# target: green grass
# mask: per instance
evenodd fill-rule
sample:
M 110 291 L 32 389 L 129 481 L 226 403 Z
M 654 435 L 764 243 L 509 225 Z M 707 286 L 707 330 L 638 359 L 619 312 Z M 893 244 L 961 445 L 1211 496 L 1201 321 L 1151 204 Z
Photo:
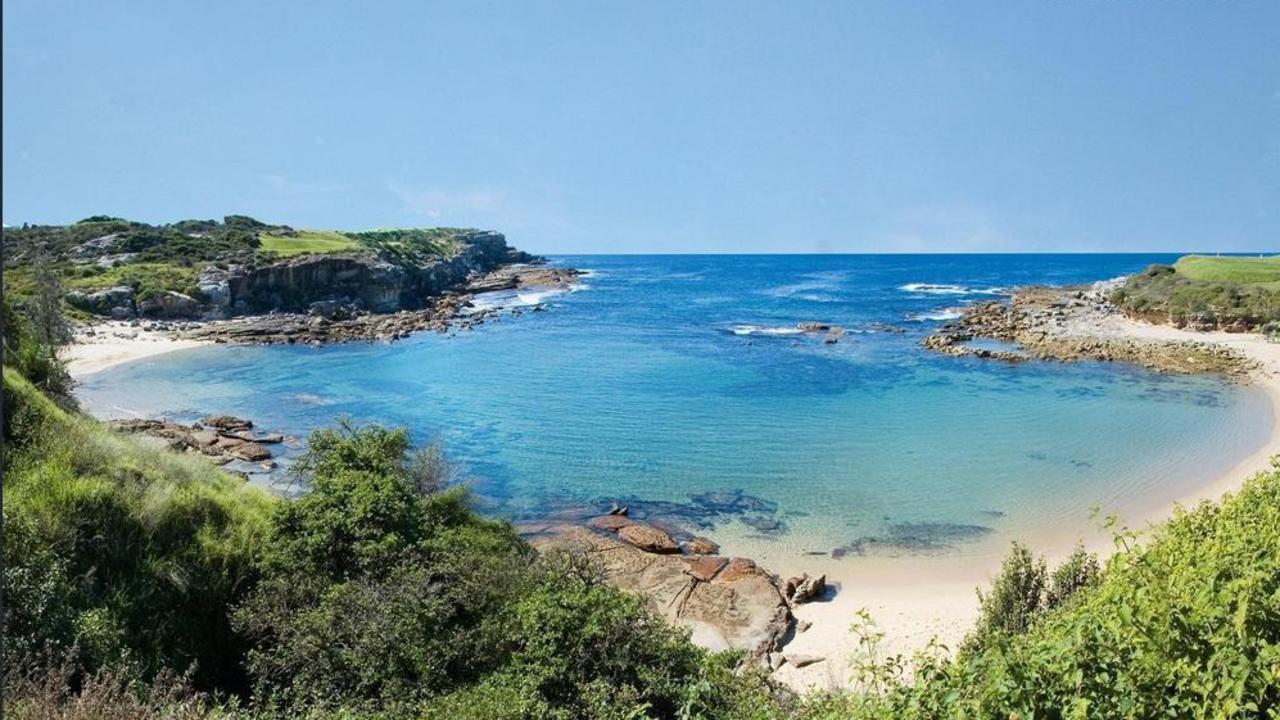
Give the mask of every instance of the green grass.
M 285 257 L 303 254 L 325 254 L 346 251 L 363 247 L 360 243 L 341 232 L 329 230 L 299 230 L 292 236 L 265 234 L 260 235 L 261 250 L 275 253 Z
M 140 300 L 164 291 L 173 291 L 191 295 L 198 293 L 196 286 L 197 268 L 165 263 L 136 263 L 104 269 L 97 266 L 68 267 L 64 282 L 68 288 L 90 291 L 127 284 L 135 289 Z
M 1190 255 L 1180 258 L 1174 265 L 1176 272 L 1190 280 L 1222 282 L 1249 283 L 1280 283 L 1280 255 L 1265 257 L 1234 257 Z
M 253 579 L 277 500 L 199 458 L 158 451 L 111 432 L 93 419 L 59 409 L 17 372 L 3 368 L 4 411 L 4 499 L 6 610 L 6 662 L 22 654 L 39 653 L 47 642 L 56 650 L 78 645 L 83 656 L 95 665 L 122 664 L 152 672 L 163 666 L 185 669 L 195 661 L 197 679 L 211 686 L 242 683 L 234 663 L 243 654 L 243 641 L 231 631 L 224 607 L 238 601 Z

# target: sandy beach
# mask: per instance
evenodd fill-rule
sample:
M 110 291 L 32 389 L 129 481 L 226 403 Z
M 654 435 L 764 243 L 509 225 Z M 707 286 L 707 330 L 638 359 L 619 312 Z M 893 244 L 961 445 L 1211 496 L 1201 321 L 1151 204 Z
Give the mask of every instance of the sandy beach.
M 132 325 L 122 321 L 108 321 L 77 331 L 74 341 L 62 350 L 61 357 L 67 364 L 68 370 L 72 377 L 77 379 L 122 364 L 171 352 L 206 345 L 207 341 L 175 338 L 166 332 Z
M 819 656 L 825 660 L 800 669 L 786 664 L 775 673 L 775 677 L 797 689 L 812 688 L 834 689 L 848 686 L 851 671 L 848 661 L 860 652 L 858 639 L 849 629 L 861 609 L 869 610 L 878 631 L 884 634 L 878 656 L 908 655 L 925 648 L 932 639 L 954 650 L 971 627 L 978 614 L 977 588 L 986 588 L 998 570 L 1008 545 L 958 556 L 837 559 L 826 557 L 802 558 L 759 558 L 762 564 L 783 576 L 824 573 L 838 591 L 829 600 L 797 606 L 794 613 L 799 621 L 813 624 L 785 647 L 784 654 Z M 1203 500 L 1215 500 L 1240 486 L 1246 479 L 1270 466 L 1270 457 L 1280 453 L 1280 343 L 1270 343 L 1258 334 L 1205 333 L 1143 323 L 1113 314 L 1102 323 L 1076 329 L 1083 335 L 1139 338 L 1154 341 L 1187 340 L 1218 343 L 1236 350 L 1260 365 L 1249 380 L 1271 399 L 1273 425 L 1264 445 L 1189 494 L 1152 501 L 1151 505 L 1123 512 L 1123 522 L 1136 531 L 1168 518 L 1177 506 L 1189 507 Z M 1102 557 L 1113 551 L 1112 539 L 1094 527 L 1052 529 L 1044 534 L 1022 539 L 1052 564 L 1069 554 L 1078 541 Z

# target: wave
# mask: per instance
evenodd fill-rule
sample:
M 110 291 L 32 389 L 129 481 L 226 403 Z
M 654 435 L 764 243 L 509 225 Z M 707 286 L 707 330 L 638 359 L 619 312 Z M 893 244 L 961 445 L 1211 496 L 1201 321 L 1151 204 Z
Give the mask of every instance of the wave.
M 963 308 L 949 307 L 925 312 L 908 314 L 906 320 L 915 322 L 938 321 L 947 321 L 961 318 Z
M 897 288 L 902 291 L 917 294 L 940 295 L 1008 295 L 1008 290 L 999 287 L 979 288 L 973 288 L 961 285 L 951 284 L 919 283 L 908 283 Z
M 473 296 L 467 312 L 473 314 L 484 312 L 508 310 L 542 305 L 552 298 L 575 290 L 580 286 L 576 286 L 572 289 L 560 288 L 537 290 L 497 291 L 482 293 Z
M 758 336 L 781 337 L 801 335 L 806 331 L 793 325 L 787 326 L 766 326 L 746 324 L 733 325 L 730 330 L 733 334 L 741 336 Z

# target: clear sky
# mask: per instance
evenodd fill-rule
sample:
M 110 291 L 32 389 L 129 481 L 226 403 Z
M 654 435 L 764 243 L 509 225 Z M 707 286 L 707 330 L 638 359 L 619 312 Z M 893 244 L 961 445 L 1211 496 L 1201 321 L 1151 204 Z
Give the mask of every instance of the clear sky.
M 3 4 L 3 221 L 61 223 L 101 212 L 154 222 L 241 213 L 298 227 L 475 226 L 503 230 L 514 244 L 539 252 L 659 252 L 1280 250 L 1280 2 L 1019 1 L 1013 2 L 600 2 L 240 2 L 6 0 Z

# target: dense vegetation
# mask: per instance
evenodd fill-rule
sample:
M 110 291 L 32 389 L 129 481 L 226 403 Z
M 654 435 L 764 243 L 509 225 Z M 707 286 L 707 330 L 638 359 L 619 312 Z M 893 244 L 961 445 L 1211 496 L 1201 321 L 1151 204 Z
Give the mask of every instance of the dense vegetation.
M 1222 328 L 1236 330 L 1254 329 L 1272 324 L 1273 328 L 1280 329 L 1280 256 L 1264 257 L 1225 257 L 1185 256 L 1172 265 L 1154 265 L 1135 275 L 1113 293 L 1112 300 L 1124 310 L 1140 317 L 1206 329 Z
M 3 229 L 4 280 L 7 294 L 20 297 L 30 294 L 33 283 L 33 266 L 42 256 L 63 279 L 67 288 L 90 291 L 121 285 L 132 286 L 140 301 L 163 292 L 176 292 L 200 299 L 196 278 L 205 267 L 259 266 L 302 254 L 379 254 L 390 262 L 415 263 L 450 254 L 457 248 L 456 236 L 473 230 L 457 228 L 432 228 L 354 232 L 327 230 L 296 230 L 288 226 L 267 224 L 243 215 L 230 215 L 221 220 L 185 220 L 158 226 L 98 214 L 67 226 L 27 226 Z

